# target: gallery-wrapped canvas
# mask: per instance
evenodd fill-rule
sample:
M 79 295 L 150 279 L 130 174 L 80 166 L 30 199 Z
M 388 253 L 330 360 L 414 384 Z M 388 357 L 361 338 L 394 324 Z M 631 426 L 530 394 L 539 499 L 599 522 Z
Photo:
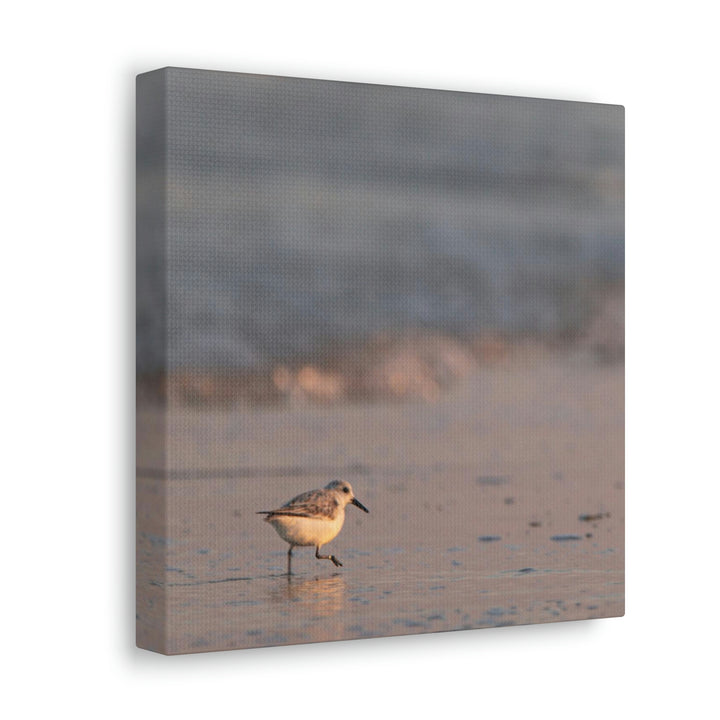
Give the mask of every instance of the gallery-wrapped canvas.
M 137 645 L 170 654 L 619 616 L 624 613 L 624 110 L 619 106 L 169 68 L 139 75 L 137 83 Z

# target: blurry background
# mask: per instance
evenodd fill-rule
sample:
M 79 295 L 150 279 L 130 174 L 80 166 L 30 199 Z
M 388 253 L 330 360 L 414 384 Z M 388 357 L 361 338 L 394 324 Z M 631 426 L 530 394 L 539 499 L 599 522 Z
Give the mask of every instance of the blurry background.
M 413 378 L 391 380 L 393 357 L 402 365 L 431 364 L 436 377 L 505 352 L 510 342 L 524 337 L 565 344 L 586 341 L 600 359 L 620 359 L 623 352 L 624 203 L 624 112 L 616 106 L 173 69 L 167 71 L 167 252 L 162 251 L 163 205 L 139 200 L 138 213 L 144 228 L 156 228 L 138 248 L 138 331 L 137 339 L 139 380 L 166 368 L 184 375 L 185 396 L 196 401 L 231 394 L 257 400 L 273 399 L 299 385 L 321 399 L 382 393 L 409 394 Z M 138 132 L 138 170 L 151 176 L 161 172 L 162 156 L 153 145 L 166 116 L 149 114 Z M 210 381 L 232 376 L 246 379 L 230 388 Z M 157 296 L 167 272 L 167 298 Z M 378 365 L 374 374 L 357 368 Z

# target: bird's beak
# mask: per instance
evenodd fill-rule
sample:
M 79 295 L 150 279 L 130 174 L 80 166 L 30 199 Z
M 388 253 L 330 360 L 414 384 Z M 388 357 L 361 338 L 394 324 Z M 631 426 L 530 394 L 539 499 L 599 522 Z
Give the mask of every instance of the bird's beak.
M 354 497 L 353 497 L 351 501 L 351 503 L 366 513 L 369 513 L 369 510 L 363 505 Z

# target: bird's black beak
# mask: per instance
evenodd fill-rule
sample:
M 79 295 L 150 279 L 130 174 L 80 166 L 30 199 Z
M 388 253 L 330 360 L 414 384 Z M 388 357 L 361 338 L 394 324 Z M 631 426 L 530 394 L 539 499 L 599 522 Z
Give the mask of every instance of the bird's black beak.
M 369 510 L 363 505 L 355 498 L 353 497 L 351 501 L 351 503 L 366 513 L 369 513 Z

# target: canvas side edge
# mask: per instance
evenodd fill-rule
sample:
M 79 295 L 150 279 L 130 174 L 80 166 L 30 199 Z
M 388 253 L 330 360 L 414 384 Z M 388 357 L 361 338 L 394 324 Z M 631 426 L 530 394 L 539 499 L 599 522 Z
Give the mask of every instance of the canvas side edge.
M 162 653 L 167 653 L 167 605 L 164 579 L 167 548 L 167 394 L 166 390 L 168 309 L 167 298 L 167 74 L 164 69 L 136 76 L 136 83 L 136 643 L 138 647 Z

